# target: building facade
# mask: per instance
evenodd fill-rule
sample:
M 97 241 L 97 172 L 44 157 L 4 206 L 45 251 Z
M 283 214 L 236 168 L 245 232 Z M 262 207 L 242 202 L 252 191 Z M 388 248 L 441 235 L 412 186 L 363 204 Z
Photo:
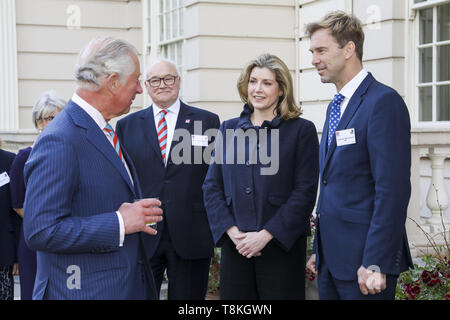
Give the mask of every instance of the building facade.
M 366 38 L 363 61 L 366 69 L 382 82 L 396 89 L 406 102 L 411 116 L 412 134 L 412 194 L 408 215 L 429 232 L 438 233 L 441 229 L 440 210 L 450 219 L 449 198 L 450 174 L 450 0 L 207 0 L 1 0 L 0 5 L 0 37 L 2 44 L 0 51 L 0 61 L 3 71 L 0 75 L 0 135 L 5 149 L 15 151 L 34 142 L 37 133 L 31 121 L 31 109 L 41 92 L 54 88 L 61 97 L 69 100 L 75 88 L 73 69 L 77 53 L 91 38 L 109 35 L 126 39 L 138 48 L 143 70 L 151 57 L 166 56 L 176 62 L 182 73 L 182 97 L 185 102 L 218 113 L 223 120 L 238 116 L 242 107 L 236 87 L 236 82 L 242 68 L 248 61 L 265 52 L 273 53 L 283 59 L 291 70 L 294 79 L 296 97 L 304 112 L 303 116 L 313 121 L 321 134 L 326 108 L 335 92 L 334 86 L 322 84 L 311 63 L 308 38 L 303 27 L 332 10 L 342 10 L 353 13 L 363 22 Z M 414 254 L 426 247 L 426 239 L 412 220 L 407 220 L 408 234 Z M 144 93 L 135 99 L 132 112 L 147 106 L 152 102 Z

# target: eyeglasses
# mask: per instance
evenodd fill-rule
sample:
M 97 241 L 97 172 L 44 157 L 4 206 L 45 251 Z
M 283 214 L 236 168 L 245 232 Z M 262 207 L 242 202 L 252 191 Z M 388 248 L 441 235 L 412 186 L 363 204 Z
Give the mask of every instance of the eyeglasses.
M 152 87 L 159 87 L 161 84 L 161 80 L 163 81 L 166 86 L 171 86 L 175 84 L 175 81 L 178 77 L 179 76 L 167 75 L 165 77 L 161 78 L 156 77 L 152 77 L 152 78 L 145 81 Z
M 55 117 L 56 116 L 48 116 L 48 117 L 37 119 L 41 121 L 45 121 L 49 122 L 52 121 Z

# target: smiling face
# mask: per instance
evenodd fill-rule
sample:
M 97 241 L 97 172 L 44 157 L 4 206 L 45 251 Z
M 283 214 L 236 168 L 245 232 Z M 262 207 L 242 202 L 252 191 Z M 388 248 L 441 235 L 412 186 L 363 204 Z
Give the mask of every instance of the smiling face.
M 274 72 L 266 68 L 254 67 L 250 75 L 248 85 L 248 100 L 251 106 L 253 106 L 254 110 L 259 112 L 270 111 L 274 112 L 275 108 L 276 109 L 279 98 L 282 94 L 275 76 Z
M 311 35 L 311 43 L 310 50 L 313 56 L 312 59 L 312 63 L 316 69 L 323 83 L 333 83 L 337 86 L 340 82 L 344 72 L 346 60 L 345 53 L 345 47 L 341 49 L 335 38 L 330 33 L 329 29 L 319 29 Z
M 145 84 L 148 92 L 153 102 L 159 107 L 164 109 L 169 107 L 174 104 L 178 97 L 180 89 L 180 85 L 181 81 L 176 69 L 174 65 L 167 61 L 160 61 L 151 66 L 152 67 L 148 70 L 146 80 L 158 79 L 162 79 L 168 77 L 175 77 L 175 81 L 172 85 L 168 85 L 165 81 L 161 80 L 159 86 L 154 87 L 149 84 L 149 81 L 146 81 Z

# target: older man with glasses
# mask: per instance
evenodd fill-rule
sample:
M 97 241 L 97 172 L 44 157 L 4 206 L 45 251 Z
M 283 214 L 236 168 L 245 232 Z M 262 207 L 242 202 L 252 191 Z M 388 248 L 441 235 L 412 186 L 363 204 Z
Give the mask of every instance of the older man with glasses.
M 152 62 L 146 72 L 145 85 L 153 103 L 150 107 L 130 115 L 118 122 L 117 131 L 121 143 L 133 160 L 141 183 L 143 197 L 158 197 L 162 203 L 164 220 L 156 225 L 158 233 L 155 239 L 149 238 L 147 242 L 152 249 L 147 254 L 152 255 L 151 262 L 157 288 L 161 287 L 164 273 L 167 269 L 169 283 L 168 292 L 168 300 L 197 300 L 204 299 L 207 287 L 210 259 L 213 254 L 213 242 L 203 202 L 202 185 L 209 165 L 203 157 L 198 163 L 187 161 L 178 162 L 174 159 L 178 154 L 173 147 L 188 146 L 182 151 L 188 154 L 203 152 L 210 139 L 205 132 L 209 129 L 219 129 L 220 121 L 216 114 L 186 105 L 179 98 L 181 79 L 174 63 L 163 58 Z M 177 141 L 180 132 L 188 133 L 190 141 Z M 193 129 L 201 127 L 201 133 Z

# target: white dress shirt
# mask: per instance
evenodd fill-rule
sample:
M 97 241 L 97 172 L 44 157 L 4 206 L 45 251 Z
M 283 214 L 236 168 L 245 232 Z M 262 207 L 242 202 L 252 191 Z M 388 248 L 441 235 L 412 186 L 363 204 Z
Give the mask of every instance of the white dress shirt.
M 87 102 L 75 93 L 74 93 L 71 100 L 81 107 L 94 121 L 99 127 L 105 135 L 110 142 L 114 149 L 114 143 L 112 137 L 103 129 L 106 127 L 107 123 L 101 113 Z M 121 214 L 118 210 L 116 213 L 119 221 L 120 231 L 120 236 L 119 247 L 123 246 L 125 235 L 125 229 L 123 219 Z M 132 184 L 133 182 L 128 166 L 125 161 L 122 161 L 130 177 Z
M 180 108 L 180 101 L 178 98 L 175 103 L 165 110 L 167 111 L 165 118 L 167 125 L 167 134 L 166 155 L 165 161 L 167 165 L 167 163 L 173 138 L 177 120 Z M 153 102 L 153 109 L 155 125 L 156 130 L 158 128 L 158 124 L 162 116 L 161 112 L 163 109 L 158 106 Z
M 351 98 L 368 74 L 368 72 L 364 69 L 362 69 L 356 76 L 343 87 L 339 93 L 346 97 L 345 98 L 341 104 L 340 108 L 341 110 L 341 119 Z

